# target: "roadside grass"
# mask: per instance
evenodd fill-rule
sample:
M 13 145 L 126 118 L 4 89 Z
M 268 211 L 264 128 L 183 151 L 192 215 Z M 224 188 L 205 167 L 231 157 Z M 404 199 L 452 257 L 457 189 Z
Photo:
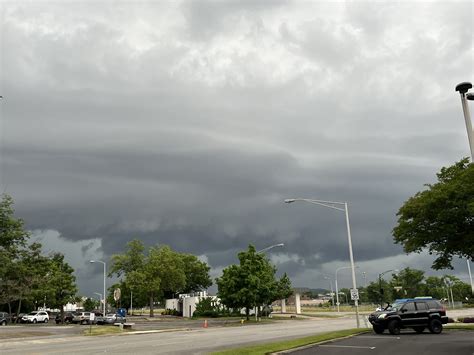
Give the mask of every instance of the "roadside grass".
M 445 324 L 443 328 L 447 330 L 452 330 L 450 329 L 457 330 L 469 330 L 474 331 L 474 323 L 458 323 L 454 324 L 452 323 L 447 325 L 446 326 Z
M 83 330 L 83 335 L 88 336 L 111 335 L 109 334 L 119 334 L 124 333 L 129 331 L 127 330 L 121 330 L 120 327 L 116 326 L 93 326 L 92 328 L 86 327 L 88 328 Z
M 228 355 L 232 354 L 239 355 L 258 355 L 271 353 L 314 344 L 321 342 L 335 339 L 371 331 L 368 329 L 349 329 L 345 330 L 324 333 L 302 338 L 279 342 L 269 343 L 246 347 L 230 349 L 212 353 L 214 355 Z
M 332 314 L 317 314 L 305 313 L 300 314 L 307 317 L 325 318 L 339 318 L 344 317 L 344 315 Z

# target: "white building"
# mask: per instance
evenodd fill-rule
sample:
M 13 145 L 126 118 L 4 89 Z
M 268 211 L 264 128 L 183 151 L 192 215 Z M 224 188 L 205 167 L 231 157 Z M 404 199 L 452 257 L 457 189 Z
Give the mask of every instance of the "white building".
M 206 291 L 202 291 L 204 292 L 200 292 L 189 294 L 179 294 L 178 298 L 172 299 L 167 299 L 165 303 L 165 309 L 172 309 L 182 313 L 183 317 L 191 318 L 196 309 L 196 305 L 199 303 L 202 298 L 208 298 L 217 299 L 217 296 L 208 296 Z

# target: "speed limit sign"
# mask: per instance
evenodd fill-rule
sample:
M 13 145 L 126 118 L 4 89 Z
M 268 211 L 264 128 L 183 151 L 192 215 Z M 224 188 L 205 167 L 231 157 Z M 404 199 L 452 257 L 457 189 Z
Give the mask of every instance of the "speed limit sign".
M 352 289 L 350 290 L 351 296 L 351 300 L 359 300 L 359 294 L 358 289 Z

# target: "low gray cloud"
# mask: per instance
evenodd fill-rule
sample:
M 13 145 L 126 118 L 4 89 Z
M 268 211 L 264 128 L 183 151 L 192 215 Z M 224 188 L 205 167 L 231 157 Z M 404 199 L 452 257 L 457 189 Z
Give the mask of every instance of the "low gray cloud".
M 355 257 L 373 276 L 386 261 L 428 268 L 430 256 L 406 257 L 391 236 L 398 209 L 406 199 L 435 179 L 435 172 L 468 154 L 464 125 L 454 84 L 467 80 L 472 63 L 472 4 L 416 4 L 272 2 L 233 2 L 121 3 L 116 5 L 83 1 L 67 5 L 38 2 L 3 5 L 0 79 L 2 92 L 0 186 L 14 197 L 17 211 L 31 230 L 42 230 L 42 242 L 65 252 L 75 265 L 81 290 L 87 294 L 100 287 L 100 277 L 87 258 L 105 258 L 123 251 L 127 241 L 137 237 L 148 245 L 167 244 L 178 250 L 206 257 L 215 273 L 236 260 L 236 254 L 250 243 L 261 248 L 284 241 L 286 247 L 270 252 L 281 272 L 288 272 L 298 286 L 324 286 L 327 282 L 320 276 L 349 261 L 344 214 L 308 204 L 284 205 L 285 197 L 308 197 L 349 202 Z M 94 273 L 93 286 L 87 281 Z

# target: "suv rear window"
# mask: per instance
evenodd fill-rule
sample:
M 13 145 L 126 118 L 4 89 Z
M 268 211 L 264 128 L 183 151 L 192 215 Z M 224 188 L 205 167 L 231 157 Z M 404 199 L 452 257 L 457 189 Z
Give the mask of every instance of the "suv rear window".
M 428 305 L 430 309 L 440 309 L 442 308 L 441 304 L 437 301 L 433 300 L 429 300 L 431 301 L 427 301 Z

